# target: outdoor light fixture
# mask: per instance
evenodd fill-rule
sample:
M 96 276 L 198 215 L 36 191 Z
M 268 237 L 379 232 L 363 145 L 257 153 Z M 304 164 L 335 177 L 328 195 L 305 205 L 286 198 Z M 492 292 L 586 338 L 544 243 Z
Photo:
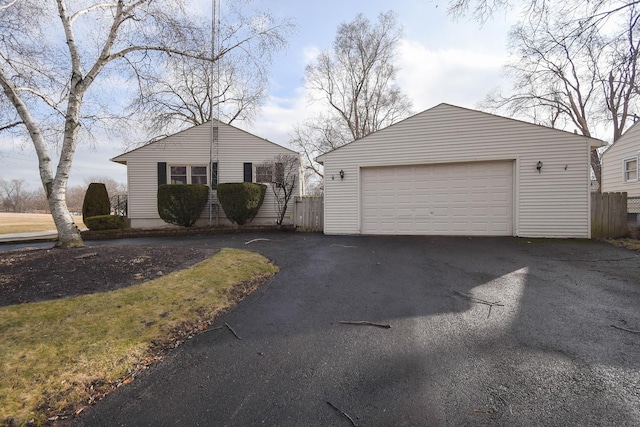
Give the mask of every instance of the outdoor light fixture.
M 541 173 L 541 171 L 543 164 L 541 161 L 538 161 L 536 167 L 539 173 Z
M 341 179 L 342 180 L 343 180 L 345 175 L 344 170 L 340 170 L 339 174 Z

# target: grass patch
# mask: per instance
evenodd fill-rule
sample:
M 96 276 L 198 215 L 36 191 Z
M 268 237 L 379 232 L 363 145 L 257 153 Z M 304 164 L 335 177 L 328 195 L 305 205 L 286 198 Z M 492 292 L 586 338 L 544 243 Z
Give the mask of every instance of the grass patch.
M 24 233 L 29 232 L 54 231 L 56 230 L 55 224 L 51 215 L 50 214 L 8 213 L 2 212 L 0 215 L 0 234 Z M 85 228 L 84 224 L 81 216 L 74 216 L 73 219 L 76 225 L 80 228 Z
M 640 251 L 640 240 L 632 238 L 620 238 L 618 239 L 603 239 L 607 242 L 615 246 L 624 248 L 636 251 Z
M 267 279 L 277 272 L 277 268 L 261 255 L 241 250 L 223 249 L 214 256 L 191 267 L 145 283 L 114 291 L 45 302 L 0 307 L 0 425 L 22 425 L 31 421 L 37 424 L 45 424 L 48 417 L 72 413 L 122 382 L 127 383 L 144 362 L 160 348 L 175 340 L 181 330 L 203 329 L 218 314 L 234 303 L 233 288 L 237 285 L 260 282 Z

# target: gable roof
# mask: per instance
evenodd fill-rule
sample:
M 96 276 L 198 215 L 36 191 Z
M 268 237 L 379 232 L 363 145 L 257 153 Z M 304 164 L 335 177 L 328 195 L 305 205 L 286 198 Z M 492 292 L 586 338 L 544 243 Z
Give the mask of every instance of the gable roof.
M 636 130 L 640 130 L 640 120 L 638 120 L 622 134 L 620 138 L 612 144 L 608 146 L 604 152 L 602 153 L 602 157 L 603 156 L 611 150 L 618 142 L 622 141 L 623 143 L 627 141 L 627 139 L 632 138 L 632 136 L 635 132 Z M 640 142 L 640 134 L 639 132 L 638 139 L 639 144 Z M 638 129 L 635 128 L 638 127 Z
M 489 117 L 493 120 L 502 121 L 505 123 L 516 123 L 524 127 L 535 128 L 547 131 L 551 131 L 565 134 L 567 138 L 578 138 L 583 142 L 587 142 L 591 148 L 597 148 L 606 145 L 606 143 L 598 139 L 565 131 L 523 121 L 477 110 L 457 106 L 445 103 L 441 103 L 429 109 L 425 110 L 387 127 L 372 133 L 360 139 L 356 140 L 318 156 L 316 159 L 319 163 L 323 163 L 325 156 L 332 154 L 341 149 L 356 144 L 366 143 L 367 138 L 375 134 L 378 135 L 392 129 L 402 126 L 407 122 L 418 120 L 444 109 L 450 109 L 453 114 L 466 112 L 485 118 Z
M 148 143 L 112 158 L 109 160 L 118 163 L 127 165 L 127 158 L 132 153 L 146 150 L 159 144 L 168 143 L 166 139 L 172 139 L 177 138 L 198 128 L 211 126 L 211 122 L 209 121 L 199 125 L 195 125 L 183 130 Z M 218 128 L 228 128 L 235 132 L 240 132 L 245 134 L 249 137 L 258 139 L 263 141 L 266 143 L 275 145 L 292 153 L 298 155 L 298 153 L 288 148 L 273 142 L 231 125 L 216 120 Z M 214 127 L 216 126 L 214 122 Z

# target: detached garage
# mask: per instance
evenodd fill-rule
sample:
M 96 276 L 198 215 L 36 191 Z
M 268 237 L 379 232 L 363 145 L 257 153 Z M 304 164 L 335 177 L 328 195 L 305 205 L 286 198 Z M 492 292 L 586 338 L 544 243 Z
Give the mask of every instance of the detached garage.
M 458 235 L 482 236 L 561 237 L 590 238 L 590 151 L 605 144 L 602 141 L 537 125 L 446 104 L 439 105 L 321 156 L 317 160 L 323 164 L 325 173 L 324 230 L 326 234 Z

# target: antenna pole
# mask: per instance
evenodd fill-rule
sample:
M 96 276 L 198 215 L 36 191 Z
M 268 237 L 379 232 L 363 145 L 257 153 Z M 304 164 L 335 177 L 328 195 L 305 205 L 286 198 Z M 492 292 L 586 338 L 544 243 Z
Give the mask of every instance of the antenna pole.
M 213 186 L 213 166 L 214 158 L 218 164 L 218 145 L 216 139 L 219 138 L 219 129 L 217 129 L 217 117 L 214 121 L 214 97 L 213 89 L 215 76 L 215 67 L 218 61 L 215 56 L 216 49 L 216 32 L 219 31 L 219 21 L 217 21 L 219 13 L 219 0 L 212 0 L 211 23 L 211 50 L 210 73 L 210 80 L 208 85 L 209 109 L 210 137 L 209 164 L 210 171 L 209 172 L 210 177 L 209 194 L 209 217 L 208 226 L 212 227 L 212 221 L 214 201 Z M 216 168 L 216 181 L 218 180 L 219 168 L 219 163 Z M 215 97 L 218 100 L 218 93 Z

